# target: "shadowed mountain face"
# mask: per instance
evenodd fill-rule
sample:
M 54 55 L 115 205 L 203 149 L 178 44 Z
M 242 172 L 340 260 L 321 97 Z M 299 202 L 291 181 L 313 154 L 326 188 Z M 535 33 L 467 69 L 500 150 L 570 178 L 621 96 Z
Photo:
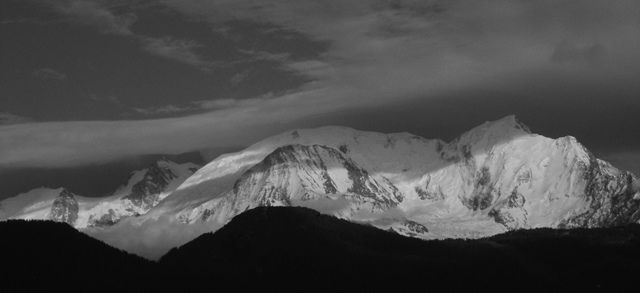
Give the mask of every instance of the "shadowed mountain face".
M 322 286 L 337 286 L 337 281 L 346 282 L 345 286 L 365 288 L 395 288 L 421 284 L 425 288 L 516 290 L 524 290 L 536 288 L 557 289 L 565 287 L 576 288 L 604 288 L 622 286 L 632 281 L 640 265 L 640 225 L 635 225 L 617 228 L 564 230 L 542 229 L 517 231 L 477 240 L 439 240 L 425 241 L 401 236 L 397 234 L 331 217 L 306 208 L 276 207 L 261 207 L 246 212 L 234 218 L 229 224 L 212 234 L 206 234 L 179 248 L 171 251 L 159 262 L 173 274 L 205 279 L 213 276 L 224 279 L 270 280 L 280 282 L 284 286 L 297 282 Z
M 68 290 L 113 289 L 132 291 L 162 289 L 190 290 L 194 289 L 212 291 L 223 289 L 277 289 L 281 291 L 357 289 L 393 290 L 419 287 L 425 290 L 483 290 L 500 291 L 612 289 L 633 285 L 640 266 L 640 224 L 614 228 L 561 230 L 543 229 L 514 231 L 488 238 L 472 240 L 421 240 L 324 215 L 310 209 L 295 207 L 259 207 L 238 215 L 227 225 L 214 233 L 205 234 L 181 247 L 172 250 L 158 262 L 150 262 L 110 247 L 75 230 L 66 224 L 40 221 L 11 221 L 0 223 L 0 252 L 3 287 L 28 289 L 62 283 Z

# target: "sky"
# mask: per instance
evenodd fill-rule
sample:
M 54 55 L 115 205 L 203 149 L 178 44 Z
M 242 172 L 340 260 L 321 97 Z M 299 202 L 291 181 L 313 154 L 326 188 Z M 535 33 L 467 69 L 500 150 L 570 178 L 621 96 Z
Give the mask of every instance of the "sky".
M 200 152 L 203 163 L 225 151 L 239 149 L 268 136 L 293 128 L 339 125 L 384 132 L 406 131 L 428 138 L 450 139 L 483 122 L 514 114 L 535 132 L 549 137 L 574 136 L 597 155 L 640 175 L 640 2 L 633 0 L 288 0 L 259 1 L 243 0 L 114 0 L 2 0 L 0 8 L 0 198 L 37 185 L 55 185 L 42 174 L 68 174 L 66 181 L 86 173 L 89 183 L 107 176 L 96 171 L 102 166 L 127 166 L 128 170 L 141 167 L 142 157 Z M 85 184 L 80 191 L 92 194 L 91 184 Z M 25 174 L 41 174 L 35 179 L 24 179 Z

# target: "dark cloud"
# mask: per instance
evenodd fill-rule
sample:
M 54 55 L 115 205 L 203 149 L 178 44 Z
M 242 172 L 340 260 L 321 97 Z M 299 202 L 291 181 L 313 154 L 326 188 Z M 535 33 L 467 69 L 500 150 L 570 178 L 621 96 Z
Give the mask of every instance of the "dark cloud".
M 3 57 L 0 69 L 0 110 L 45 121 L 142 119 L 201 113 L 207 109 L 192 104 L 199 101 L 252 99 L 270 92 L 283 92 L 300 86 L 308 79 L 282 67 L 279 60 L 264 56 L 287 56 L 293 59 L 317 55 L 324 47 L 306 39 L 302 35 L 267 24 L 257 24 L 250 21 L 229 21 L 223 25 L 228 29 L 224 34 L 215 32 L 215 26 L 181 14 L 157 4 L 144 5 L 128 1 L 96 1 L 87 8 L 69 8 L 72 1 L 9 1 L 2 6 L 5 12 L 0 29 L 5 40 L 0 48 Z M 33 70 L 44 65 L 70 77 L 64 82 L 41 82 L 33 78 Z M 100 10 L 101 14 L 114 16 L 95 20 L 108 23 L 101 25 L 85 21 L 83 15 Z M 115 21 L 121 15 L 136 15 L 129 22 Z M 252 48 L 265 52 L 259 58 L 250 54 Z M 242 87 L 231 81 L 238 81 L 240 76 L 244 77 Z M 64 13 L 57 6 L 74 11 Z M 22 21 L 4 21 L 4 16 L 10 16 L 7 20 L 26 20 Z M 105 27 L 122 29 L 101 29 Z
M 80 22 L 106 34 L 129 38 L 144 50 L 151 40 L 156 40 L 156 52 L 162 52 L 165 59 L 198 68 L 204 63 L 223 61 L 209 76 L 198 74 L 184 79 L 165 73 L 151 82 L 123 83 L 133 88 L 162 88 L 145 92 L 131 106 L 142 114 L 179 113 L 188 116 L 138 121 L 44 123 L 0 128 L 0 135 L 4 137 L 2 164 L 35 165 L 77 164 L 148 152 L 181 152 L 212 146 L 242 145 L 295 125 L 337 124 L 362 125 L 369 130 L 406 129 L 427 137 L 452 136 L 480 122 L 515 113 L 543 134 L 574 134 L 599 150 L 621 147 L 638 149 L 637 137 L 638 81 L 640 74 L 640 3 L 630 0 L 499 1 L 487 0 L 418 1 L 315 1 L 285 0 L 262 2 L 238 0 L 207 1 L 191 0 L 159 1 L 170 20 L 186 22 L 181 25 L 163 25 L 149 20 L 155 12 L 119 10 L 100 4 L 113 15 L 99 18 L 104 24 Z M 67 15 L 80 18 L 79 12 L 94 15 L 96 7 L 90 5 Z M 185 82 L 179 90 L 161 86 L 178 80 Z M 367 119 L 356 114 L 370 110 L 378 120 Z M 249 71 L 236 88 L 231 81 Z M 422 105 L 423 113 L 408 105 Z M 448 109 L 440 114 L 428 109 Z M 391 115 L 391 109 L 404 109 Z M 177 66 L 166 71 L 179 71 Z M 213 75 L 226 70 L 224 75 Z
M 112 7 L 108 7 L 108 2 L 98 1 L 76 0 L 68 1 L 54 1 L 50 2 L 53 8 L 63 15 L 68 17 L 70 21 L 84 25 L 96 27 L 101 33 L 118 35 L 132 38 L 139 41 L 143 49 L 154 55 L 187 64 L 207 71 L 213 63 L 196 53 L 194 50 L 202 46 L 195 41 L 178 39 L 171 36 L 153 37 L 142 35 L 132 31 L 131 27 L 139 19 L 134 12 L 116 13 Z
M 107 2 L 99 1 L 75 0 L 64 0 L 62 1 L 46 1 L 47 4 L 51 5 L 54 10 L 65 16 L 68 16 L 70 21 L 85 25 L 92 26 L 96 28 L 103 33 L 127 36 L 131 36 L 135 34 L 130 30 L 131 25 L 138 19 L 134 13 L 126 13 L 116 14 L 107 7 L 103 5 Z
M 621 150 L 603 154 L 602 160 L 603 159 L 611 163 L 615 166 L 624 170 L 627 170 L 633 173 L 637 176 L 640 176 L 640 151 L 635 150 Z M 640 190 L 640 185 L 636 187 Z M 638 181 L 637 184 L 640 184 Z
M 560 63 L 573 63 L 595 65 L 600 64 L 603 60 L 605 53 L 605 47 L 599 44 L 573 44 L 565 42 L 562 42 L 557 45 L 551 57 L 552 61 Z

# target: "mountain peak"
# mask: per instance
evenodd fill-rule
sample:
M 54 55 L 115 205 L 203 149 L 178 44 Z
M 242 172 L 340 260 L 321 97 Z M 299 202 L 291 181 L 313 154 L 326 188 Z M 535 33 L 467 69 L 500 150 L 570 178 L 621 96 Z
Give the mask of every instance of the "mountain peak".
M 78 217 L 79 205 L 73 193 L 69 192 L 66 188 L 63 188 L 57 198 L 53 201 L 50 212 L 49 219 L 55 221 L 60 222 L 64 222 L 70 225 L 74 225 Z
M 531 133 L 530 128 L 523 123 L 513 114 L 511 114 L 500 119 L 492 121 L 488 121 L 484 123 L 478 127 L 483 127 L 487 129 L 498 130 L 516 130 L 521 131 L 527 133 Z
M 165 157 L 161 158 L 148 165 L 147 169 L 160 169 L 164 167 L 165 168 L 169 166 L 175 165 L 176 163 L 170 160 Z
M 522 136 L 532 135 L 532 133 L 528 127 L 517 119 L 515 115 L 509 115 L 500 119 L 492 121 L 488 121 L 466 132 L 456 139 L 453 143 L 460 145 L 476 145 L 481 144 L 494 145 L 498 143 L 506 141 Z
M 72 197 L 72 199 L 75 195 L 74 193 L 69 190 L 65 187 L 62 187 L 58 195 L 58 197 Z

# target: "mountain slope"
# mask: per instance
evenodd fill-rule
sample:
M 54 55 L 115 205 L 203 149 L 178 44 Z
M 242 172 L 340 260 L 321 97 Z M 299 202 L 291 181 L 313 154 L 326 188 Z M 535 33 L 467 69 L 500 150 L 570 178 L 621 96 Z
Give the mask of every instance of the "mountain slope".
M 168 253 L 160 262 L 172 275 L 204 280 L 217 279 L 230 283 L 243 280 L 263 281 L 260 286 L 276 285 L 282 289 L 290 289 L 298 285 L 330 289 L 350 287 L 377 289 L 415 288 L 418 283 L 428 289 L 513 291 L 570 289 L 622 288 L 633 283 L 640 263 L 640 225 L 615 228 L 587 230 L 553 230 L 549 229 L 523 230 L 477 240 L 440 240 L 422 241 L 324 215 L 306 208 L 279 207 L 259 207 L 238 215 L 228 224 L 216 232 L 204 234 L 191 242 Z M 250 285 L 243 281 L 237 286 Z
M 287 206 L 301 202 L 345 198 L 350 204 L 342 214 L 347 217 L 359 210 L 376 211 L 384 211 L 397 205 L 402 199 L 400 192 L 384 177 L 370 174 L 338 150 L 329 147 L 317 145 L 308 146 L 298 145 L 288 145 L 275 150 L 260 162 L 244 172 L 227 195 L 198 206 L 197 213 L 181 214 L 180 218 L 187 223 L 198 220 L 206 221 L 215 218 L 221 223 L 226 223 L 227 220 L 243 211 L 260 206 Z
M 219 226 L 246 209 L 260 206 L 283 205 L 299 205 L 313 207 L 324 212 L 355 221 L 367 222 L 384 229 L 407 231 L 408 223 L 416 223 L 426 228 L 412 235 L 425 238 L 480 237 L 520 228 L 551 227 L 597 227 L 639 222 L 640 218 L 640 194 L 637 177 L 596 158 L 574 138 L 570 136 L 554 139 L 534 134 L 513 115 L 475 127 L 449 143 L 421 138 L 407 133 L 385 134 L 359 131 L 342 127 L 325 127 L 313 129 L 301 129 L 268 138 L 239 152 L 221 156 L 199 170 L 149 213 L 149 217 L 167 216 L 184 223 L 211 222 L 211 226 Z M 350 168 L 359 172 L 367 183 L 351 185 Z M 363 205 L 364 199 L 386 203 L 375 208 Z M 341 190 L 336 183 L 349 178 Z M 373 187 L 358 190 L 355 185 Z

